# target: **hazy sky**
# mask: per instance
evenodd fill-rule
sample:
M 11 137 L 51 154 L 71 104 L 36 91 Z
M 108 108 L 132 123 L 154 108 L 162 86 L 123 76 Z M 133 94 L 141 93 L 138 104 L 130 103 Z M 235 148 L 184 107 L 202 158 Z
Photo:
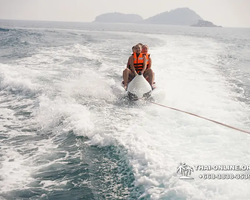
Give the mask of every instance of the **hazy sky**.
M 76 21 L 89 22 L 94 21 L 95 17 L 101 14 L 112 12 L 120 12 L 126 14 L 138 14 L 145 19 L 154 15 L 177 8 L 188 7 L 193 10 L 205 20 L 211 21 L 215 24 L 227 27 L 250 27 L 250 0 L 153 0 L 96 0 L 0 0 L 0 19 L 38 20 L 53 21 Z

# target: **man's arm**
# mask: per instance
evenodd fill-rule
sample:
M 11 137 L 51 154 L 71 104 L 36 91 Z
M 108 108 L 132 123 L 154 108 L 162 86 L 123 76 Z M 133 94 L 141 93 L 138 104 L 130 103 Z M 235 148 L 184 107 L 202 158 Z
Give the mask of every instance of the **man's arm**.
M 145 72 L 147 65 L 147 60 L 145 55 L 144 57 L 143 68 L 141 72 L 143 74 Z
M 148 68 L 150 69 L 152 64 L 152 60 L 149 56 L 149 63 Z
M 134 64 L 133 56 L 134 55 L 130 56 L 129 61 L 130 59 L 130 64 L 131 70 L 136 76 L 137 74 L 137 73 L 135 69 Z

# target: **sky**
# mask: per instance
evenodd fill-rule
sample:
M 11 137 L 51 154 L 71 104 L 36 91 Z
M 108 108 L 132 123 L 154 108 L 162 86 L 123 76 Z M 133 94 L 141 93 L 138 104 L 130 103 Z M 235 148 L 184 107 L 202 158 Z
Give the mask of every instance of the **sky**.
M 118 12 L 126 14 L 137 14 L 146 19 L 157 14 L 177 8 L 187 7 L 194 11 L 204 19 L 212 22 L 217 25 L 221 25 L 224 27 L 250 27 L 250 0 L 153 0 L 155 1 L 149 0 L 103 0 L 0 0 L 0 19 L 31 20 L 54 21 L 62 21 L 91 22 L 95 20 L 95 17 L 101 14 L 113 12 Z

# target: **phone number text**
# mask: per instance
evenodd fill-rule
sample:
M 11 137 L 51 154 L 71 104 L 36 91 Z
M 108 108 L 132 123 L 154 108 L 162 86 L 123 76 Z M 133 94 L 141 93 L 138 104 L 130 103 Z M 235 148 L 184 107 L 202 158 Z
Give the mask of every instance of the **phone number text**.
M 199 177 L 201 179 L 209 179 L 207 180 L 212 179 L 210 180 L 219 179 L 223 179 L 221 180 L 228 179 L 237 179 L 242 180 L 246 179 L 250 180 L 250 174 L 233 174 L 230 173 L 226 174 L 200 174 Z

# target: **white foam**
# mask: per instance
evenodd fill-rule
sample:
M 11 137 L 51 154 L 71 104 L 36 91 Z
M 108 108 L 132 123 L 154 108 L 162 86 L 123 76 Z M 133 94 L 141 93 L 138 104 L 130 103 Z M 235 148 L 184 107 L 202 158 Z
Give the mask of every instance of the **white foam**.
M 60 182 L 47 180 L 42 180 L 44 181 L 41 181 L 40 185 L 43 185 L 44 189 L 45 188 L 53 187 L 53 190 L 55 190 L 55 187 L 60 187 L 66 185 L 68 181 L 64 181 Z
M 108 59 L 108 54 L 103 55 L 110 41 L 104 43 L 86 47 L 79 44 L 75 44 L 65 47 L 46 48 L 41 50 L 35 55 L 29 58 L 22 59 L 20 64 L 24 70 L 28 64 L 30 76 L 24 82 L 16 80 L 18 76 L 12 71 L 5 70 L 2 80 L 6 80 L 6 86 L 15 85 L 23 85 L 30 90 L 39 87 L 43 93 L 38 99 L 38 106 L 33 115 L 43 131 L 52 130 L 54 135 L 73 130 L 74 134 L 86 136 L 90 139 L 89 144 L 94 145 L 105 146 L 115 144 L 122 145 L 127 153 L 127 158 L 134 171 L 136 186 L 142 186 L 146 189 L 142 196 L 150 195 L 151 199 L 171 198 L 176 199 L 247 199 L 250 194 L 248 190 L 248 181 L 232 180 L 199 180 L 197 172 L 193 172 L 194 181 L 187 182 L 179 179 L 176 173 L 176 168 L 180 162 L 185 162 L 189 165 L 244 164 L 249 158 L 249 139 L 248 135 L 185 114 L 153 105 L 139 106 L 119 106 L 115 104 L 117 100 L 113 88 L 116 82 L 112 77 L 122 72 L 121 60 L 127 61 L 127 57 L 120 59 Z M 157 84 L 165 94 L 165 99 L 161 98 L 162 104 L 174 107 L 245 129 L 249 128 L 246 123 L 248 119 L 249 107 L 235 100 L 235 94 L 226 80 L 217 67 L 217 56 L 223 53 L 223 48 L 218 42 L 208 38 L 196 38 L 184 36 L 151 36 L 163 41 L 160 47 L 154 47 L 150 49 Z M 4 174 L 5 190 L 12 190 L 17 184 L 13 181 L 17 175 L 23 174 L 17 181 L 21 187 L 31 181 L 31 173 L 60 160 L 47 163 L 32 168 L 25 163 L 25 159 L 13 150 L 6 152 L 1 170 Z M 37 142 L 38 150 L 31 160 L 47 156 L 47 152 L 55 152 L 57 147 L 51 140 Z M 77 55 L 81 54 L 91 61 L 96 62 L 101 62 L 99 67 L 86 63 L 78 64 L 72 63 L 65 64 Z M 44 181 L 40 184 L 49 189 L 53 185 L 64 183 Z M 13 153 L 13 158 L 19 157 L 11 168 L 8 155 Z M 112 48 L 120 45 L 117 41 L 112 44 Z M 131 44 L 124 40 L 121 44 Z M 57 126 L 61 128 L 57 133 Z M 115 51 L 114 56 L 118 56 Z M 3 69 L 7 65 L 2 65 Z
M 247 182 L 240 181 L 242 185 L 236 186 L 237 180 L 217 181 L 215 186 L 213 181 L 196 180 L 192 183 L 187 183 L 176 178 L 176 168 L 179 162 L 186 162 L 190 165 L 195 165 L 195 163 L 218 164 L 247 164 L 245 159 L 250 153 L 244 153 L 249 139 L 248 135 L 190 116 L 156 106 L 149 106 L 138 111 L 139 115 L 129 131 L 131 137 L 137 140 L 128 140 L 121 139 L 123 144 L 130 149 L 131 155 L 131 163 L 134 167 L 137 177 L 138 183 L 141 183 L 142 177 L 147 176 L 143 184 L 146 188 L 146 194 L 151 194 L 151 199 L 158 199 L 172 196 L 176 198 L 201 199 L 222 199 L 235 198 L 238 194 L 242 199 L 246 199 L 246 195 L 236 191 L 242 187 L 247 188 Z M 234 95 L 227 83 L 225 79 L 214 66 L 216 62 L 216 55 L 222 50 L 215 42 L 208 39 L 199 39 L 199 42 L 191 38 L 171 36 L 165 38 L 168 40 L 167 46 L 151 51 L 153 61 L 158 85 L 165 85 L 166 97 L 162 104 L 191 112 L 236 126 L 247 129 L 247 126 L 242 123 L 242 120 L 246 118 L 246 113 L 245 109 L 249 110 L 246 105 L 242 105 L 233 98 Z M 154 181 L 151 185 L 149 180 Z
M 93 125 L 89 116 L 90 114 L 86 107 L 82 105 L 68 102 L 67 101 L 60 98 L 59 98 L 52 100 L 44 96 L 43 95 L 40 99 L 39 108 L 36 115 L 36 119 L 42 128 L 44 130 L 52 128 L 56 126 L 60 123 L 60 120 L 63 120 L 65 131 L 67 131 L 66 129 L 70 130 L 72 129 L 76 131 L 76 133 L 81 132 L 87 132 L 93 129 Z
M 29 93 L 33 93 L 37 92 L 38 89 L 36 84 L 32 82 L 32 80 L 28 78 L 31 77 L 30 71 L 23 68 L 16 71 L 17 66 L 14 65 L 10 66 L 12 65 L 1 64 L 0 62 L 0 67 L 1 71 L 0 75 L 1 87 L 2 89 L 9 90 L 19 91 L 19 92 L 27 94 Z
M 16 151 L 13 147 L 9 146 L 5 146 L 1 143 L 1 150 L 2 158 L 1 156 L 0 179 L 1 179 L 0 183 L 0 187 L 2 192 L 5 192 L 13 190 L 24 189 L 22 188 L 33 180 L 34 179 L 30 176 L 33 171 L 31 165 L 27 162 L 27 158 Z
M 176 169 L 180 162 L 185 162 L 190 165 L 203 164 L 213 165 L 218 164 L 246 164 L 250 152 L 247 147 L 249 140 L 248 134 L 241 133 L 195 117 L 153 105 L 147 105 L 146 107 L 114 109 L 107 107 L 103 111 L 95 127 L 108 127 L 106 130 L 90 138 L 93 144 L 106 145 L 110 144 L 107 140 L 122 144 L 128 151 L 128 158 L 134 170 L 137 185 L 143 185 L 146 190 L 143 196 L 151 194 L 151 199 L 171 198 L 206 199 L 224 199 L 240 197 L 246 199 L 246 193 L 238 192 L 243 188 L 247 189 L 247 181 L 236 184 L 238 180 L 208 181 L 201 180 L 197 177 L 192 183 L 179 180 Z M 167 41 L 167 46 L 150 50 L 154 64 L 153 68 L 156 74 L 157 85 L 165 86 L 166 97 L 161 103 L 229 124 L 243 129 L 248 127 L 241 121 L 247 119 L 246 109 L 250 110 L 247 106 L 238 102 L 234 98 L 234 94 L 227 82 L 216 67 L 216 56 L 223 52 L 223 48 L 211 39 L 200 39 L 182 36 L 162 36 L 162 40 Z

